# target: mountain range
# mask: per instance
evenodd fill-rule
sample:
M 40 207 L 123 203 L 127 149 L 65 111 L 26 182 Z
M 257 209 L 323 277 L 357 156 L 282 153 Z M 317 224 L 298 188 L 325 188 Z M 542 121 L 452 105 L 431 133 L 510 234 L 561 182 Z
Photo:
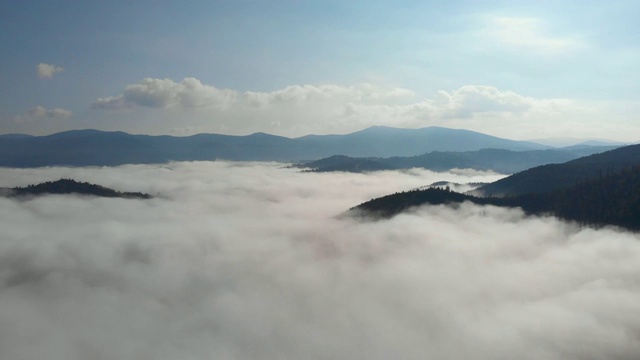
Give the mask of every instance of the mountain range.
M 564 188 L 575 184 L 586 179 L 600 178 L 607 175 L 618 172 L 625 168 L 633 167 L 640 164 L 640 145 L 631 145 L 604 152 L 583 157 L 560 164 L 549 164 L 536 167 L 520 172 L 481 187 L 476 190 L 476 194 L 484 196 L 495 196 L 518 195 L 533 193 L 543 193 Z
M 336 155 L 318 160 L 299 163 L 297 167 L 307 169 L 314 172 L 331 172 L 335 171 L 350 172 L 362 172 L 416 168 L 423 168 L 438 172 L 456 168 L 486 171 L 490 170 L 504 174 L 510 174 L 525 170 L 536 166 L 553 163 L 561 163 L 585 156 L 610 150 L 617 146 L 574 146 L 565 148 L 557 149 L 515 151 L 502 149 L 484 149 L 473 151 L 435 151 L 416 156 L 381 158 L 372 157 L 366 158 L 358 158 L 341 155 Z
M 0 135 L 0 167 L 33 167 L 58 165 L 77 166 L 109 166 L 133 163 L 162 163 L 170 161 L 216 160 L 277 161 L 292 162 L 306 160 L 314 160 L 338 154 L 353 157 L 376 157 L 413 156 L 436 151 L 474 151 L 490 148 L 518 151 L 550 149 L 550 147 L 530 142 L 505 139 L 467 130 L 432 127 L 417 129 L 404 129 L 376 126 L 345 135 L 311 135 L 295 138 L 290 138 L 262 133 L 240 136 L 213 134 L 199 134 L 185 137 L 136 135 L 119 132 L 107 132 L 95 130 L 77 130 L 58 133 L 46 136 L 33 136 L 18 134 Z
M 365 202 L 351 209 L 349 213 L 358 216 L 378 218 L 387 218 L 421 205 L 459 204 L 466 201 L 481 205 L 490 205 L 508 207 L 519 207 L 529 214 L 542 215 L 547 214 L 593 226 L 613 225 L 640 231 L 640 145 L 632 145 L 558 164 L 541 166 L 518 173 L 479 188 L 468 194 L 459 193 L 436 187 L 392 194 Z

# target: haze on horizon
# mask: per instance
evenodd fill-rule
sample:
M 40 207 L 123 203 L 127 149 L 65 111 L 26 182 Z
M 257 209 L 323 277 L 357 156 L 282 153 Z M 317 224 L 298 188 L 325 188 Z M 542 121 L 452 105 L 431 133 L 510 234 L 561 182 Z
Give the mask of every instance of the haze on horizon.
M 0 133 L 48 134 L 61 131 L 88 128 L 135 133 L 185 135 L 202 132 L 241 134 L 262 132 L 293 137 L 309 134 L 346 133 L 377 125 L 410 128 L 437 126 L 466 129 L 518 140 L 558 137 L 599 138 L 628 142 L 640 141 L 640 83 L 636 66 L 640 61 L 640 25 L 636 19 L 640 6 L 635 0 L 530 2 L 474 1 L 315 1 L 230 1 L 188 2 L 124 1 L 94 2 L 67 0 L 53 2 L 0 0 L 0 79 L 3 83 L 0 99 Z

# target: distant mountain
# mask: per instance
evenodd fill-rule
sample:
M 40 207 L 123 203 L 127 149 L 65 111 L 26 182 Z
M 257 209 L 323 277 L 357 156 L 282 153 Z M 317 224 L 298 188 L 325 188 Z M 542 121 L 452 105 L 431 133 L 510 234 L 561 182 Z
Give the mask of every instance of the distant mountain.
M 302 168 L 307 168 L 315 172 L 330 172 L 334 171 L 353 172 L 362 172 L 416 168 L 423 168 L 435 171 L 444 171 L 456 168 L 465 168 L 479 170 L 491 170 L 505 174 L 515 173 L 536 166 L 553 163 L 561 163 L 581 157 L 610 150 L 616 147 L 582 146 L 562 149 L 515 151 L 499 149 L 484 149 L 475 151 L 455 152 L 446 152 L 436 151 L 421 155 L 408 157 L 374 158 L 356 158 L 342 155 L 338 155 L 314 161 L 300 163 L 295 166 Z
M 17 134 L 13 133 L 15 134 L 0 134 L 0 139 L 4 138 L 5 139 L 9 139 L 26 138 L 33 137 L 32 135 L 22 134 Z
M 354 216 L 378 219 L 391 217 L 414 207 L 424 205 L 458 204 L 467 201 L 481 205 L 490 205 L 508 207 L 521 207 L 527 214 L 551 215 L 585 225 L 595 226 L 614 225 L 637 231 L 640 231 L 640 165 L 623 168 L 619 172 L 580 182 L 562 189 L 540 194 L 526 194 L 499 198 L 493 197 L 485 198 L 462 194 L 444 189 L 434 188 L 398 193 L 371 200 L 351 209 L 348 213 Z
M 356 173 L 387 170 L 394 170 L 400 168 L 398 165 L 388 162 L 388 158 L 359 158 L 342 155 L 334 155 L 329 157 L 313 161 L 300 162 L 293 166 L 312 172 L 351 172 Z
M 316 156 L 308 159 L 316 159 L 333 155 L 342 155 L 354 157 L 375 157 L 412 156 L 435 151 L 473 151 L 488 148 L 504 149 L 516 151 L 541 149 L 545 149 L 550 147 L 530 142 L 504 139 L 476 132 L 466 130 L 437 127 L 429 127 L 417 129 L 403 129 L 380 126 L 375 126 L 360 131 L 345 135 L 310 135 L 295 139 L 310 148 L 323 149 L 323 152 L 316 152 Z M 328 149 L 332 149 L 328 155 L 320 155 Z
M 612 146 L 619 147 L 625 145 L 630 145 L 618 142 L 603 140 L 588 140 L 579 143 L 574 146 Z
M 554 138 L 536 139 L 528 140 L 535 143 L 556 147 L 567 147 L 579 145 L 600 146 L 618 146 L 630 145 L 630 143 L 626 143 L 604 139 L 581 138 L 563 137 L 558 137 Z
M 24 187 L 4 188 L 0 188 L 0 195 L 8 197 L 22 197 L 37 196 L 51 194 L 74 194 L 95 196 L 102 197 L 132 198 L 147 199 L 151 198 L 150 195 L 138 192 L 121 192 L 98 185 L 92 184 L 85 182 L 79 182 L 72 179 L 60 179 L 60 180 L 41 183 L 36 185 L 31 185 Z
M 640 145 L 631 145 L 569 161 L 565 163 L 544 165 L 536 167 L 520 172 L 477 189 L 477 194 L 488 196 L 520 195 L 530 193 L 544 193 L 564 188 L 584 180 L 598 178 L 617 172 L 624 168 L 640 165 Z
M 383 127 L 374 127 L 346 135 L 310 135 L 297 138 L 289 138 L 261 133 L 244 136 L 237 136 L 214 134 L 199 134 L 186 137 L 135 135 L 120 132 L 106 132 L 94 130 L 81 130 L 69 131 L 46 136 L 0 136 L 0 167 L 33 167 L 59 165 L 78 166 L 108 166 L 132 163 L 161 163 L 172 161 L 212 160 L 287 161 L 313 160 L 339 154 L 354 157 L 376 157 L 411 156 L 436 151 L 474 151 L 487 148 L 493 148 L 517 151 L 543 149 L 548 147 L 530 142 L 508 140 L 470 131 L 435 127 L 416 129 L 402 129 Z

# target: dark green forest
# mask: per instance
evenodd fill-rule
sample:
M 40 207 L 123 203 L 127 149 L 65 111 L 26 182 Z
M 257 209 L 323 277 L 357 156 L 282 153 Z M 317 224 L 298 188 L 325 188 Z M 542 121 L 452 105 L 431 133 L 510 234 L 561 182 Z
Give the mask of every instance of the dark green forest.
M 583 157 L 560 164 L 552 164 L 535 167 L 512 175 L 479 188 L 476 193 L 483 196 L 522 195 L 532 193 L 543 193 L 562 189 L 583 181 L 587 179 L 598 179 L 609 174 L 618 173 L 623 169 L 632 167 L 640 164 L 640 145 L 630 145 L 601 153 Z
M 466 201 L 481 205 L 490 205 L 508 207 L 520 207 L 529 215 L 552 215 L 565 220 L 574 221 L 582 225 L 596 227 L 610 225 L 617 226 L 637 231 L 640 230 L 640 165 L 624 168 L 617 172 L 610 172 L 565 188 L 545 193 L 538 193 L 498 197 L 480 197 L 453 192 L 448 189 L 434 188 L 397 193 L 368 201 L 351 209 L 351 214 L 376 218 L 389 218 L 413 207 L 424 205 L 458 204 Z
M 25 187 L 16 187 L 4 190 L 5 195 L 9 197 L 21 197 L 36 196 L 50 194 L 75 194 L 114 198 L 129 198 L 148 199 L 152 197 L 148 194 L 137 192 L 120 192 L 106 187 L 85 182 L 79 182 L 72 179 L 62 179 L 55 181 L 49 181 L 34 185 L 29 185 Z

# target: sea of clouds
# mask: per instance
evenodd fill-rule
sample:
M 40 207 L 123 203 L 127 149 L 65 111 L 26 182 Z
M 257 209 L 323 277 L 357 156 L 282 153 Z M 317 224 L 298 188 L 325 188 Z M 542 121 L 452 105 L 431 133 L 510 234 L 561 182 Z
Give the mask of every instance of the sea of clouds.
M 372 198 L 441 181 L 461 183 L 491 181 L 501 176 L 489 173 L 436 173 L 420 170 L 364 174 L 304 173 L 273 163 L 189 162 L 181 163 L 94 168 L 0 169 L 0 186 L 19 186 L 67 177 L 95 183 L 123 191 L 142 191 L 156 196 L 150 200 L 92 198 L 77 196 L 48 196 L 22 201 L 0 197 L 0 359 L 553 359 L 637 359 L 640 355 L 640 235 L 617 230 L 580 228 L 551 218 L 527 217 L 519 210 L 464 204 L 457 208 L 427 206 L 385 221 L 367 222 L 337 216 L 347 209 Z

